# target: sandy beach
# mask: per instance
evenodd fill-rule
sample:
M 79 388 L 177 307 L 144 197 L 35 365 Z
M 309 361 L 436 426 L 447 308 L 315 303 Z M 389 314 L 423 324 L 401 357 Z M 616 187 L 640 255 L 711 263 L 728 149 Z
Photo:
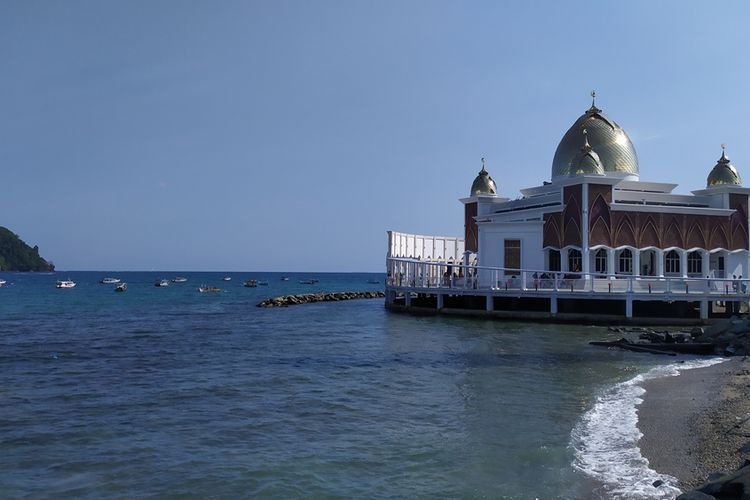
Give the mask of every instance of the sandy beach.
M 651 468 L 660 473 L 668 474 L 677 478 L 684 492 L 705 482 L 709 474 L 718 471 L 728 472 L 737 468 L 744 462 L 739 450 L 750 438 L 750 361 L 742 358 L 733 358 L 726 362 L 708 367 L 682 371 L 680 375 L 647 381 L 643 386 L 646 390 L 643 403 L 638 407 L 639 427 L 643 435 L 640 441 L 641 452 L 649 461 Z

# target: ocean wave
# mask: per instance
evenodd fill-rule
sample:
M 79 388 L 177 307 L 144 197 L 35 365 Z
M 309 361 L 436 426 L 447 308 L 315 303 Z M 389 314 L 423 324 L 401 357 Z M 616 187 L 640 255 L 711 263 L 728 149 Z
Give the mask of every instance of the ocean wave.
M 593 407 L 582 416 L 571 435 L 571 444 L 576 452 L 573 467 L 603 484 L 609 498 L 631 499 L 671 499 L 681 493 L 676 478 L 652 470 L 646 458 L 642 456 L 637 443 L 643 435 L 638 428 L 637 406 L 643 401 L 642 396 L 646 392 L 641 385 L 645 380 L 679 375 L 680 371 L 710 366 L 725 361 L 722 357 L 703 360 L 693 360 L 656 367 L 627 381 L 617 384 L 598 396 Z M 652 486 L 658 479 L 664 482 L 658 487 Z

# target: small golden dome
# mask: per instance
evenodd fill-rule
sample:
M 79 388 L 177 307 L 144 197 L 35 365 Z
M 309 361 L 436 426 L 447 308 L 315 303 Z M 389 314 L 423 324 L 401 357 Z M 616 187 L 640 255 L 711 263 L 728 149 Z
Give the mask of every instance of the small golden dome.
M 604 169 L 598 154 L 593 150 L 588 141 L 587 130 L 583 129 L 584 140 L 584 144 L 576 155 L 571 160 L 569 168 L 569 175 L 593 174 L 604 175 Z
M 725 146 L 722 144 L 722 155 L 707 177 L 707 188 L 724 185 L 735 185 L 740 186 L 742 183 L 740 176 L 736 169 L 730 162 L 730 160 L 726 155 L 724 150 Z
M 494 181 L 486 170 L 485 167 L 485 161 L 482 157 L 482 168 L 473 182 L 471 188 L 471 196 L 482 195 L 497 195 L 497 190 L 496 185 Z

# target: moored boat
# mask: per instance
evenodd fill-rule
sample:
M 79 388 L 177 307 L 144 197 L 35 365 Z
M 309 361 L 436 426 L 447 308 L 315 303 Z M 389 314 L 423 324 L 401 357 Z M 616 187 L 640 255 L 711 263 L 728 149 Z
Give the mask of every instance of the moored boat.
M 226 276 L 222 278 L 224 282 L 225 281 L 231 281 L 232 278 L 230 276 Z
M 72 288 L 76 286 L 76 283 L 69 279 L 67 280 L 61 280 L 57 281 L 56 286 L 56 288 Z
M 101 284 L 116 284 L 121 282 L 121 278 L 107 277 L 106 277 L 101 280 L 100 281 Z
M 188 281 L 186 277 L 179 276 L 174 278 L 171 281 L 174 283 L 183 283 Z
M 260 286 L 268 286 L 269 282 L 265 280 L 261 280 L 256 283 Z
M 165 279 L 158 279 L 157 281 L 156 279 L 155 286 L 158 287 L 165 287 L 169 286 L 169 281 Z
M 243 286 L 248 287 L 255 287 L 258 285 L 258 281 L 254 279 L 248 279 L 243 282 Z
M 114 291 L 119 292 L 123 292 L 127 291 L 128 285 L 127 287 L 127 283 L 123 283 L 125 282 L 119 284 L 115 287 Z
M 289 281 L 290 279 L 290 278 L 286 276 L 283 276 L 279 279 L 282 281 Z
M 0 287 L 4 286 L 7 282 L 6 280 L 0 279 Z
M 214 293 L 219 292 L 222 290 L 220 288 L 203 284 L 197 290 L 201 293 Z

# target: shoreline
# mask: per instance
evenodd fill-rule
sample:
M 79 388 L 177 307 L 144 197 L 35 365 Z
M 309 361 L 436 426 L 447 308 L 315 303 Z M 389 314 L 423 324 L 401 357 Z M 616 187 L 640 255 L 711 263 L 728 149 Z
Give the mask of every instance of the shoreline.
M 748 440 L 750 435 L 750 422 L 746 421 L 750 414 L 750 389 L 750 362 L 741 358 L 731 358 L 727 361 L 707 367 L 679 371 L 679 375 L 648 380 L 641 385 L 646 390 L 641 404 L 637 406 L 638 428 L 643 435 L 638 444 L 642 454 L 649 462 L 650 469 L 675 477 L 683 491 L 688 491 L 706 482 L 709 474 L 719 471 L 724 472 L 733 471 L 744 463 L 739 450 Z

